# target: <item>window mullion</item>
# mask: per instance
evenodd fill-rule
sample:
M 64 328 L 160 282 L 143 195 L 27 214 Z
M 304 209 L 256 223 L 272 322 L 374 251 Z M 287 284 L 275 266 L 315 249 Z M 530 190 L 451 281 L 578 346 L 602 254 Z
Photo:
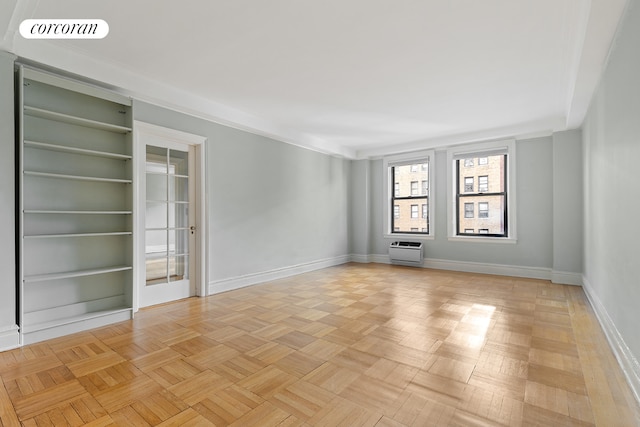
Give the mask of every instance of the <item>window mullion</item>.
M 507 160 L 508 160 L 507 154 L 503 155 L 504 180 L 503 184 L 504 192 L 504 235 L 507 236 L 509 235 L 508 230 L 509 225 L 508 220 L 508 202 L 507 197 L 508 179 L 508 175 L 510 172 L 508 169 L 508 164 Z
M 505 196 L 506 198 L 506 192 L 495 192 L 493 193 L 461 193 L 457 195 L 460 197 L 480 197 L 499 196 Z
M 460 212 L 461 208 L 460 203 L 460 199 L 461 195 L 460 190 L 460 165 L 461 159 L 455 160 L 456 168 L 455 180 L 456 196 L 456 209 L 455 213 L 456 225 L 456 233 L 460 235 Z

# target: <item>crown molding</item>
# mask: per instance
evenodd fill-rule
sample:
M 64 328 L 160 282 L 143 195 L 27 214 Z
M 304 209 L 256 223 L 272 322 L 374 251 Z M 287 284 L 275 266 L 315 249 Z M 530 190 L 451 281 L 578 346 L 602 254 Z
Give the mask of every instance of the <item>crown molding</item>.
M 355 158 L 355 151 L 341 145 L 287 129 L 277 124 L 239 110 L 231 108 L 205 98 L 178 89 L 153 79 L 134 72 L 122 65 L 94 59 L 84 52 L 62 47 L 57 43 L 46 40 L 27 40 L 17 36 L 14 41 L 14 52 L 21 61 L 33 66 L 60 73 L 103 87 L 140 101 L 212 122 L 324 154 L 351 159 Z

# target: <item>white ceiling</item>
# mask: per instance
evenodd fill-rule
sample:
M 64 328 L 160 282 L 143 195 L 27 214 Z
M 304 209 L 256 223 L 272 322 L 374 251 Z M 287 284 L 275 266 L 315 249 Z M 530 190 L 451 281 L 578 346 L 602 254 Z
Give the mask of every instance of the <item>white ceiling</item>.
M 529 136 L 578 127 L 581 123 L 602 70 L 627 0 L 238 0 L 55 0 L 3 0 L 0 11 L 1 48 L 25 58 L 94 79 L 146 100 L 319 151 L 356 158 L 487 139 Z M 22 20 L 33 18 L 90 18 L 106 20 L 111 30 L 104 40 L 24 40 L 16 30 Z

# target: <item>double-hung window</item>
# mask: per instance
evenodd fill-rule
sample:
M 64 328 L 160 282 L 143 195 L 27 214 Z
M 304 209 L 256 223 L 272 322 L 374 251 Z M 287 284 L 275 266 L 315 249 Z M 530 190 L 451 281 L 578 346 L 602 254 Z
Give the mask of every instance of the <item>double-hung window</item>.
M 448 150 L 449 174 L 450 220 L 448 228 L 450 238 L 455 239 L 459 238 L 490 239 L 515 241 L 515 169 L 515 140 L 459 146 Z
M 384 159 L 383 164 L 385 176 L 384 235 L 388 237 L 395 237 L 403 235 L 410 237 L 432 237 L 433 205 L 433 196 L 430 183 L 433 178 L 433 163 L 434 155 L 433 151 L 424 151 L 405 155 L 391 156 Z

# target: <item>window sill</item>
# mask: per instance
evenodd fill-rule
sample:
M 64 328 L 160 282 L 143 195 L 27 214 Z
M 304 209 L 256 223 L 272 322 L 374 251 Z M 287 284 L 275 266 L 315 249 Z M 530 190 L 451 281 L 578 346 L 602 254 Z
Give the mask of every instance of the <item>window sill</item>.
M 449 236 L 448 241 L 463 242 L 486 243 L 512 244 L 517 244 L 517 238 L 491 237 L 469 236 Z
M 396 233 L 392 234 L 388 233 L 385 233 L 383 237 L 387 239 L 404 240 L 404 239 L 423 240 L 423 241 L 434 240 L 434 236 L 432 235 L 426 235 L 406 234 Z

